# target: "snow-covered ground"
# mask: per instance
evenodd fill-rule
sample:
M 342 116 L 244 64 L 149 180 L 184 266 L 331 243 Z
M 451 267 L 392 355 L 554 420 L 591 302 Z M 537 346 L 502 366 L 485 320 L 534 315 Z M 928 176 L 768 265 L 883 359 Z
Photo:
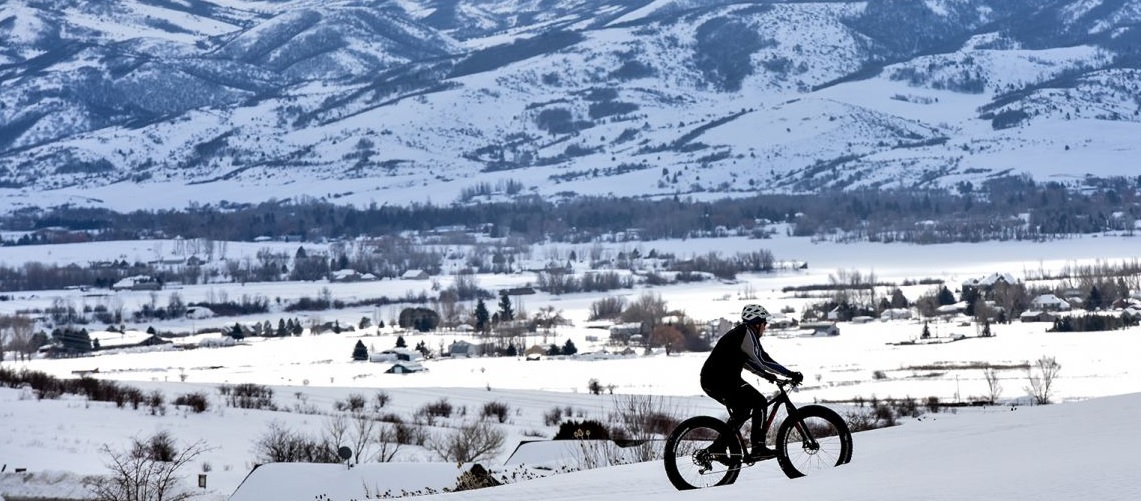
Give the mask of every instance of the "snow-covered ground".
M 84 495 L 75 475 L 105 474 L 104 444 L 115 449 L 164 429 L 182 443 L 203 442 L 210 449 L 183 472 L 192 486 L 201 472 L 207 476 L 206 499 L 227 499 L 255 464 L 254 443 L 272 423 L 315 433 L 325 427 L 336 403 L 355 393 L 370 398 L 381 390 L 390 397 L 383 411 L 411 418 L 425 404 L 445 399 L 465 412 L 451 423 L 475 420 L 486 402 L 505 402 L 511 410 L 501 427 L 508 436 L 504 449 L 484 464 L 504 468 L 519 441 L 552 437 L 556 428 L 543 422 L 553 409 L 571 409 L 566 418 L 610 420 L 624 395 L 651 395 L 680 417 L 724 412 L 696 386 L 701 354 L 553 359 L 481 358 L 425 361 L 428 372 L 405 375 L 384 374 L 387 364 L 350 361 L 358 339 L 375 352 L 395 345 L 394 331 L 369 329 L 347 333 L 250 340 L 242 346 L 181 351 L 125 351 L 67 360 L 3 361 L 5 367 L 25 367 L 62 377 L 98 369 L 97 376 L 174 397 L 197 391 L 210 395 L 211 407 L 200 415 L 168 405 L 164 416 L 73 398 L 37 401 L 25 390 L 0 389 L 0 495 Z M 765 346 L 778 360 L 807 374 L 807 386 L 793 396 L 798 401 L 937 397 L 944 402 L 967 401 L 988 393 L 981 366 L 989 364 L 1018 365 L 1051 355 L 1062 365 L 1053 399 L 1061 405 L 975 408 L 926 415 L 894 428 L 856 434 L 853 463 L 812 479 L 787 480 L 772 462 L 748 469 L 735 486 L 719 488 L 717 495 L 732 499 L 763 495 L 827 499 L 1137 499 L 1140 495 L 1130 457 L 1141 438 L 1129 425 L 1141 415 L 1141 382 L 1136 365 L 1141 329 L 1081 334 L 1045 333 L 1046 324 L 994 325 L 995 337 L 913 347 L 890 344 L 918 338 L 923 326 L 916 320 L 840 325 L 841 336 L 822 338 L 772 333 Z M 821 284 L 840 269 L 874 273 L 882 281 L 943 277 L 950 285 L 998 272 L 1021 277 L 1074 264 L 1135 259 L 1134 238 L 1102 236 L 1043 243 L 996 243 L 935 246 L 841 245 L 782 237 L 769 241 L 723 239 L 642 243 L 642 250 L 701 253 L 769 248 L 777 258 L 810 262 L 808 270 L 742 277 L 737 281 L 651 288 L 670 305 L 697 319 L 733 318 L 744 303 L 756 300 L 775 310 L 788 305 L 797 311 L 810 300 L 780 291 L 786 285 Z M 460 471 L 421 447 L 405 446 L 394 463 L 302 474 L 285 469 L 264 472 L 259 485 L 275 485 L 307 500 L 323 492 L 333 499 L 364 498 L 365 492 L 450 486 Z M 657 462 L 561 474 L 487 490 L 440 496 L 470 499 L 550 499 L 679 498 L 701 494 L 675 493 Z M 179 291 L 188 303 L 211 294 L 265 294 L 269 297 L 315 296 L 325 286 L 337 297 L 397 296 L 433 283 L 390 280 L 355 284 L 304 283 L 189 286 Z M 557 328 L 549 338 L 532 337 L 527 344 L 560 344 L 571 338 L 582 352 L 600 353 L 607 331 L 587 328 L 587 311 L 600 294 L 553 296 L 536 293 L 521 304 L 528 312 L 551 304 L 576 324 Z M 243 410 L 222 405 L 219 384 L 253 382 L 273 386 L 280 412 Z M 0 313 L 45 306 L 63 295 L 77 302 L 109 300 L 86 297 L 82 291 L 40 291 L 0 302 Z M 69 254 L 114 258 L 138 242 L 49 249 L 62 260 Z M 1003 400 L 1026 400 L 1027 373 L 1020 369 L 999 370 Z M 932 333 L 939 338 L 977 335 L 977 326 L 932 321 Z M 410 346 L 422 341 L 435 350 L 465 336 L 454 333 L 404 335 Z M 480 286 L 491 290 L 525 283 L 532 278 L 522 275 L 479 277 Z M 0 248 L 0 262 L 44 257 L 46 249 Z M 351 324 L 374 311 L 320 312 L 321 316 Z M 127 307 L 150 300 L 147 292 L 110 294 Z M 614 395 L 590 395 L 586 388 L 591 378 L 614 388 Z M 244 491 L 242 499 L 284 499 L 272 491 Z M 10 472 L 18 467 L 37 475 L 34 483 Z M 203 324 L 233 325 L 234 319 L 197 320 Z M 913 296 L 929 291 L 929 286 L 912 286 L 906 292 Z M 644 290 L 616 291 L 634 299 Z M 246 252 L 247 247 L 232 243 L 229 252 Z M 155 254 L 154 248 L 132 252 Z

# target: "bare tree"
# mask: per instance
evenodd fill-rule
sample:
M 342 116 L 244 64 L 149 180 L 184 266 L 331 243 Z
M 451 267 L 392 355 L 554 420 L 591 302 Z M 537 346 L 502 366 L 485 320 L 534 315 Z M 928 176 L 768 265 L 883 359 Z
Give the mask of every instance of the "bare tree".
M 86 484 L 99 501 L 185 501 L 195 496 L 182 481 L 178 474 L 181 469 L 209 449 L 200 440 L 179 451 L 168 434 L 161 432 L 146 440 L 134 439 L 133 443 L 127 450 L 116 450 L 105 444 L 101 449 L 108 459 L 106 465 L 110 471 L 110 475 L 91 478 Z
M 350 447 L 353 451 L 356 464 L 368 462 L 387 462 L 392 460 L 400 448 L 398 433 L 395 426 L 380 422 L 373 416 L 365 412 L 353 412 L 349 415 L 339 414 L 328 418 L 325 429 L 324 442 L 331 450 L 344 446 Z
M 1060 370 L 1061 366 L 1056 361 L 1054 357 L 1043 356 L 1034 363 L 1027 371 L 1027 375 L 1029 382 L 1029 386 L 1024 389 L 1035 399 L 1035 403 L 1041 405 L 1050 403 L 1050 399 L 1053 389 L 1053 384 Z
M 1013 316 L 1024 310 L 1029 304 L 1031 297 L 1022 283 L 1008 284 L 1005 281 L 996 283 L 991 293 L 997 306 L 1001 307 L 1007 322 L 1011 321 Z
M 666 403 L 662 398 L 649 395 L 630 394 L 615 397 L 615 412 L 611 420 L 620 427 L 620 431 L 626 438 L 634 440 L 640 444 L 633 452 L 636 461 L 648 461 L 660 459 L 660 451 L 651 445 L 657 439 L 667 436 L 679 422 L 675 407 Z M 616 464 L 617 458 L 612 458 L 612 464 Z
M 650 338 L 650 344 L 653 346 L 661 346 L 665 348 L 667 356 L 681 349 L 684 345 L 684 338 L 681 332 L 677 328 L 672 325 L 667 325 L 663 324 L 655 327 L 651 333 Z
M 437 435 L 424 446 L 435 453 L 443 460 L 464 463 L 494 456 L 499 453 L 505 441 L 505 433 L 490 423 L 483 421 L 478 421 L 473 423 L 465 424 L 459 428 L 445 435 Z
M 659 324 L 667 311 L 666 302 L 657 294 L 650 292 L 645 292 L 622 312 L 621 318 L 624 322 L 641 323 L 643 334 L 649 334 L 655 326 Z
M 264 434 L 254 441 L 254 451 L 257 462 L 263 463 L 282 462 L 338 463 L 342 460 L 337 456 L 337 450 L 328 439 L 317 439 L 300 432 L 295 432 L 287 428 L 278 421 L 272 421 Z M 331 430 L 325 430 L 330 433 L 336 433 Z
M 337 414 L 329 418 L 326 422 L 324 433 L 323 440 L 330 450 L 336 450 L 343 446 L 346 446 L 349 439 L 350 425 L 348 418 L 342 414 Z M 360 448 L 353 448 L 354 455 L 359 454 Z
M 997 402 L 1002 392 L 1002 386 L 996 369 L 988 366 L 984 371 L 984 377 L 988 386 L 988 396 L 991 403 Z
M 458 326 L 459 320 L 458 293 L 453 288 L 440 292 L 439 297 L 435 302 L 435 308 L 440 314 L 443 325 L 450 327 Z
M 33 336 L 34 332 L 34 321 L 30 318 L 20 315 L 0 315 L 0 361 L 4 360 L 5 349 L 12 352 L 13 360 L 22 359 L 27 361 L 39 346 L 34 346 Z

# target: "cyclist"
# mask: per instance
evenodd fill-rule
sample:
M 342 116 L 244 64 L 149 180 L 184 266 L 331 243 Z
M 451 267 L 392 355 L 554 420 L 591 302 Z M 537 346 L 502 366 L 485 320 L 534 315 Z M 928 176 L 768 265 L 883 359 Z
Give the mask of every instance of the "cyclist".
M 775 375 L 783 376 L 798 384 L 803 381 L 803 375 L 799 372 L 789 370 L 772 359 L 762 348 L 760 340 L 764 333 L 770 314 L 762 305 L 748 304 L 742 310 L 742 322 L 720 338 L 702 367 L 700 379 L 702 388 L 708 395 L 727 407 L 730 414 L 728 425 L 736 431 L 752 415 L 750 453 L 745 459 L 748 463 L 774 458 L 776 453 L 765 444 L 765 410 L 767 406 L 767 399 L 741 377 L 741 370 L 745 369 L 771 382 L 775 380 Z

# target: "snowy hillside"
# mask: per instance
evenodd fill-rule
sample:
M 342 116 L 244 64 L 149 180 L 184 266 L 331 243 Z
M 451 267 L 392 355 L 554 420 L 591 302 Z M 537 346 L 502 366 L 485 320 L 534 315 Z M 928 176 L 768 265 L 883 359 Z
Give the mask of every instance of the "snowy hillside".
M 134 409 L 74 396 L 39 401 L 31 390 L 0 388 L 0 467 L 0 495 L 78 497 L 86 494 L 79 477 L 107 473 L 104 445 L 116 450 L 164 430 L 184 445 L 202 440 L 209 449 L 181 473 L 192 486 L 200 473 L 208 477 L 205 499 L 228 499 L 257 462 L 256 442 L 275 423 L 290 430 L 320 435 L 351 395 L 387 395 L 381 410 L 438 437 L 477 419 L 486 402 L 507 403 L 504 422 L 490 419 L 506 435 L 504 446 L 484 462 L 494 470 L 514 470 L 520 463 L 513 453 L 520 441 L 552 438 L 559 420 L 611 420 L 624 395 L 650 395 L 677 416 L 724 413 L 720 406 L 702 394 L 696 378 L 704 353 L 618 355 L 588 313 L 600 293 L 550 294 L 541 291 L 520 300 L 519 312 L 555 308 L 571 321 L 546 336 L 537 332 L 523 341 L 528 345 L 573 341 L 580 354 L 532 361 L 519 357 L 438 358 L 422 362 L 429 371 L 403 375 L 385 373 L 391 363 L 354 361 L 350 355 L 359 341 L 373 354 L 394 346 L 400 333 L 410 347 L 423 342 L 435 352 L 471 335 L 460 330 L 417 333 L 392 328 L 399 305 L 288 313 L 280 310 L 240 317 L 182 318 L 154 322 L 157 329 L 174 332 L 211 331 L 175 341 L 195 349 L 152 348 L 104 350 L 93 356 L 17 361 L 10 350 L 0 367 L 14 372 L 25 368 L 65 379 L 82 374 L 164 395 L 164 405 Z M 994 366 L 1001 405 L 926 412 L 891 429 L 856 433 L 853 463 L 824 475 L 791 482 L 771 463 L 750 468 L 735 486 L 718 489 L 719 497 L 752 499 L 758 492 L 826 499 L 934 499 L 1130 499 L 1137 497 L 1133 462 L 1123 454 L 1139 445 L 1128 428 L 1139 414 L 1138 327 L 1102 332 L 1049 332 L 1045 323 L 1019 322 L 992 325 L 994 337 L 977 338 L 980 326 L 964 317 L 929 320 L 935 343 L 913 343 L 924 328 L 923 319 L 840 323 L 840 336 L 827 337 L 775 330 L 764 341 L 774 358 L 808 375 L 807 384 L 792 397 L 797 403 L 825 402 L 845 413 L 860 410 L 854 399 L 937 400 L 944 403 L 975 402 L 991 391 L 983 369 Z M 1101 235 L 1041 243 L 1019 241 L 919 246 L 869 243 L 841 244 L 798 237 L 775 237 L 768 244 L 782 258 L 812 261 L 812 268 L 742 276 L 736 281 L 666 285 L 614 293 L 629 299 L 650 291 L 695 319 L 734 318 L 746 302 L 759 301 L 774 310 L 797 311 L 817 299 L 785 290 L 789 286 L 827 283 L 840 270 L 869 270 L 885 282 L 937 278 L 955 284 L 1001 271 L 1023 279 L 1072 267 L 1134 259 L 1134 238 Z M 452 486 L 459 471 L 423 445 L 405 444 L 391 465 L 367 462 L 352 470 L 319 468 L 284 480 L 271 475 L 252 482 L 243 499 L 274 499 L 280 487 L 339 500 L 362 499 L 365 490 Z M 631 498 L 683 498 L 668 484 L 659 462 L 562 474 L 463 495 L 465 499 L 612 499 L 616 492 Z M 188 303 L 222 297 L 261 296 L 289 301 L 323 291 L 346 304 L 379 295 L 412 295 L 451 285 L 454 275 L 431 281 L 224 283 L 182 286 L 171 290 Z M 173 241 L 150 240 L 47 246 L 0 246 L 0 262 L 25 262 L 32 256 L 64 264 L 96 259 L 149 259 L 173 253 Z M 0 302 L 0 315 L 44 310 L 55 304 L 72 304 L 82 311 L 103 306 L 131 311 L 161 299 L 152 291 L 71 290 L 19 292 Z M 363 317 L 385 320 L 387 327 L 279 338 L 248 338 L 239 345 L 225 346 L 220 330 L 238 323 L 277 321 L 295 315 L 307 324 L 335 321 L 354 326 Z M 1029 363 L 1046 355 L 1061 364 L 1051 407 L 1030 406 L 1027 394 Z M 237 408 L 227 403 L 222 387 L 244 383 L 271 386 L 277 410 Z M 696 253 L 753 248 L 750 238 L 658 241 L 661 252 Z M 480 286 L 494 290 L 527 285 L 533 273 L 479 275 Z M 86 324 L 107 347 L 144 338 L 145 325 L 128 324 L 132 333 L 98 332 L 96 324 Z M 458 412 L 429 426 L 421 413 L 426 405 L 446 399 Z M 228 256 L 252 256 L 269 244 L 292 250 L 294 243 L 232 243 Z M 202 414 L 172 403 L 178 396 L 203 393 L 210 406 Z M 557 462 L 575 466 L 574 445 L 563 444 Z M 614 395 L 591 395 L 588 389 L 591 378 L 614 390 Z M 909 296 L 927 293 L 932 285 L 903 286 Z M 560 252 L 554 245 L 535 251 L 541 255 Z M 34 481 L 12 471 L 26 467 Z
M 195 1 L 51 2 L 12 0 L 0 6 L 0 202 L 6 209 L 72 203 L 124 210 L 207 203 L 312 197 L 344 203 L 450 203 L 478 183 L 518 182 L 514 195 L 722 195 L 864 187 L 945 187 L 1023 173 L 1043 181 L 1130 174 L 1139 130 L 1137 22 L 1141 9 L 1136 1 L 947 0 L 938 2 L 740 2 L 582 0 L 573 2 L 438 0 L 312 2 Z M 161 195 L 123 196 L 133 186 Z

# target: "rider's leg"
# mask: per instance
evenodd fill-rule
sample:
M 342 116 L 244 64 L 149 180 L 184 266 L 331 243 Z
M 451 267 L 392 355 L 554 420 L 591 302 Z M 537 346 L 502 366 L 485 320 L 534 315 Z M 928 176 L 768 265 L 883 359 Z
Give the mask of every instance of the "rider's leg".
M 739 430 L 751 416 L 751 410 L 748 405 L 742 405 L 737 396 L 739 386 L 745 384 L 743 380 L 736 382 L 723 383 L 702 381 L 702 388 L 708 395 L 727 407 L 730 416 L 726 422 L 730 430 Z M 731 440 L 732 436 L 720 436 L 710 445 L 709 450 L 723 452 L 726 448 L 726 441 Z
M 751 443 L 751 449 L 761 448 L 766 449 L 765 440 L 767 431 L 765 426 L 765 422 L 767 405 L 767 400 L 763 395 L 750 385 L 746 384 L 742 384 L 738 389 L 733 399 L 739 406 L 747 411 L 747 413 L 752 419 L 750 431 Z
M 738 430 L 752 417 L 752 424 L 750 429 L 751 445 L 750 449 L 760 448 L 765 450 L 765 411 L 767 407 L 767 399 L 753 387 L 741 380 L 735 384 L 729 387 L 726 392 L 717 399 L 728 407 L 731 416 L 727 422 L 731 430 Z
M 767 402 L 764 396 L 758 395 L 759 398 L 752 412 L 751 434 L 751 447 L 753 450 L 762 449 L 768 449 L 766 443 L 767 434 L 766 419 Z

